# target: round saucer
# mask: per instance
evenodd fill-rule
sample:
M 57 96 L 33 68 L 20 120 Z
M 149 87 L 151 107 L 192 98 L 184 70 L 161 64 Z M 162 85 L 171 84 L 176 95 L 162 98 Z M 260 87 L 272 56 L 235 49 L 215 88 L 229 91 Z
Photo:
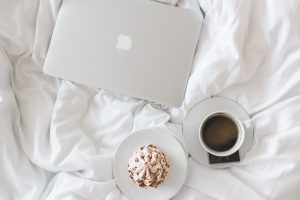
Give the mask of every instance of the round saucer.
M 209 157 L 208 153 L 201 145 L 199 139 L 199 128 L 200 124 L 204 119 L 207 115 L 213 112 L 223 110 L 221 111 L 226 111 L 231 113 L 241 121 L 245 121 L 250 119 L 248 114 L 241 105 L 232 100 L 226 98 L 220 97 L 213 97 L 204 100 L 195 105 L 189 112 L 186 117 L 183 124 L 183 135 L 185 139 L 190 153 L 193 158 L 199 163 L 206 166 L 214 168 L 224 168 L 232 166 L 236 164 L 235 162 L 223 163 L 213 164 L 209 164 Z M 253 127 L 252 122 L 249 127 L 245 129 L 245 138 L 243 143 L 239 151 L 241 161 L 245 155 L 250 148 L 252 143 L 253 137 Z
M 175 138 L 164 131 L 158 128 L 152 128 L 138 131 L 132 134 L 122 141 L 120 145 L 118 146 L 113 159 L 113 174 L 117 185 L 122 192 L 132 200 L 153 200 L 151 199 L 160 200 L 164 200 L 172 198 L 179 191 L 183 185 L 185 181 L 187 174 L 187 157 L 185 152 L 181 144 Z M 128 169 L 128 162 L 133 153 L 141 147 L 148 144 L 153 144 L 157 147 L 164 152 L 170 164 L 169 175 L 166 179 L 165 182 L 158 186 L 158 188 L 142 188 L 135 184 L 133 182 L 129 176 Z

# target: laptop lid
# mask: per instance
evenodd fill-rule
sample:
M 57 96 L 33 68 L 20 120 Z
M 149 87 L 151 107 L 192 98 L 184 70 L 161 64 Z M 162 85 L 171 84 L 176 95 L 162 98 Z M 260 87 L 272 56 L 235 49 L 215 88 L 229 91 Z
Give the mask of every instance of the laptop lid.
M 181 105 L 184 97 L 185 91 L 202 21 L 202 16 L 195 12 L 147 0 L 64 0 L 61 6 L 44 65 L 44 73 L 57 77 L 131 96 L 171 106 L 177 107 Z

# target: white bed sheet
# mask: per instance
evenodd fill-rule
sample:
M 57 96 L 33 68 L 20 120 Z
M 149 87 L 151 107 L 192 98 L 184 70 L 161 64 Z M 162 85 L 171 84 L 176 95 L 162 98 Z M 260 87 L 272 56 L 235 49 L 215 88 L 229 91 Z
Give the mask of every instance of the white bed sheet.
M 178 200 L 215 199 L 285 199 L 296 200 L 300 199 L 300 40 L 300 0 L 273 1 L 269 0 L 198 0 L 206 14 L 191 76 L 188 84 L 186 98 L 181 109 L 163 109 L 156 105 L 65 81 L 61 81 L 42 74 L 42 67 L 61 0 L 0 0 L 0 193 L 0 200 L 92 200 L 97 199 L 114 200 L 127 199 L 117 188 L 113 179 L 111 165 L 113 152 L 117 144 L 134 130 L 158 126 L 170 131 L 182 141 L 181 124 L 187 111 L 199 101 L 213 95 L 229 97 L 244 106 L 253 119 L 255 127 L 255 136 L 253 146 L 245 158 L 237 166 L 222 170 L 211 169 L 200 165 L 189 158 L 189 175 L 183 188 L 174 199 Z M 187 8 L 196 9 L 195 5 L 187 1 L 165 0 L 165 2 Z

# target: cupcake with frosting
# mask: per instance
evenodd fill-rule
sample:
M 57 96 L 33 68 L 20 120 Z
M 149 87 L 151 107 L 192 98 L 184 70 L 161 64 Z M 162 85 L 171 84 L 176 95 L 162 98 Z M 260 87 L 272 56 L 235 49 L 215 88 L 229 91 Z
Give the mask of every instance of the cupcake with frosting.
M 153 144 L 150 144 L 139 148 L 141 149 L 134 152 L 128 163 L 128 169 L 129 175 L 133 182 L 140 186 L 140 187 L 145 188 L 151 187 L 156 188 L 163 183 L 169 174 L 169 170 L 170 166 L 165 154 Z

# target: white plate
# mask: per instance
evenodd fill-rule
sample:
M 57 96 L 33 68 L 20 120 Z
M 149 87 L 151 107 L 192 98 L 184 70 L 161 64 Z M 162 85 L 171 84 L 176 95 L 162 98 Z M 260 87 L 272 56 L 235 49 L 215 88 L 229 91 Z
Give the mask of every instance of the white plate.
M 199 163 L 206 166 L 216 168 L 224 168 L 232 166 L 236 164 L 235 162 L 227 163 L 213 164 L 209 164 L 208 154 L 205 150 L 201 145 L 199 139 L 199 128 L 200 124 L 207 115 L 213 112 L 223 110 L 221 111 L 226 111 L 232 114 L 243 122 L 250 119 L 248 114 L 242 106 L 232 100 L 226 98 L 220 97 L 212 97 L 204 100 L 195 105 L 189 112 L 186 117 L 183 124 L 183 135 L 187 144 L 189 152 L 194 159 Z M 245 155 L 250 148 L 252 143 L 253 137 L 253 128 L 252 123 L 249 128 L 245 129 L 245 138 L 243 144 L 239 150 L 240 157 L 241 161 Z
M 187 158 L 184 150 L 181 144 L 173 137 L 159 128 L 153 128 L 139 131 L 134 133 L 125 139 L 118 147 L 115 153 L 113 161 L 113 170 L 114 178 L 120 190 L 127 196 L 131 199 L 136 200 L 164 200 L 172 198 L 176 193 L 180 190 L 184 183 L 187 175 Z M 170 170 L 169 175 L 165 181 L 165 182 L 158 186 L 158 188 L 152 188 L 144 189 L 133 183 L 128 173 L 128 160 L 139 147 L 143 146 L 149 144 L 153 144 L 165 153 L 170 163 Z

